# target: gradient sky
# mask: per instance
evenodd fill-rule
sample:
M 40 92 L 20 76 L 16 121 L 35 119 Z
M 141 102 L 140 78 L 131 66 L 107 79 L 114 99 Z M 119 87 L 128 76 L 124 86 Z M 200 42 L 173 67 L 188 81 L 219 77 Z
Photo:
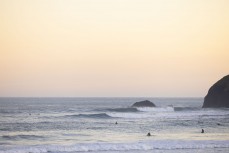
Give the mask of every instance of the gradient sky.
M 127 96 L 175 97 L 201 97 L 205 96 L 210 86 L 216 81 L 229 73 L 229 0 L 223 0 L 19 0 L 0 0 L 0 96 Z

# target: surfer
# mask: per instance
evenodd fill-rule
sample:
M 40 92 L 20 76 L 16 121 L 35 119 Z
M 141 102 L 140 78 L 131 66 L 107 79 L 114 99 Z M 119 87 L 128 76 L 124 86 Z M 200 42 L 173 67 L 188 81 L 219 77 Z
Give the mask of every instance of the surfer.
M 202 129 L 201 133 L 204 133 L 204 129 Z
M 150 131 L 147 135 L 147 136 L 151 136 Z
M 119 124 L 117 122 L 117 120 L 115 124 Z

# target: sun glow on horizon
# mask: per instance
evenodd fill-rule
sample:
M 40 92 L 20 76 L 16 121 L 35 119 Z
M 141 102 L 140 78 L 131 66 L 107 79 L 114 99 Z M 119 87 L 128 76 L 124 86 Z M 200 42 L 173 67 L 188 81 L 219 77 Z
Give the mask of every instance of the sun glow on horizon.
M 229 0 L 206 0 L 198 1 L 189 0 L 185 1 L 181 0 L 172 1 L 166 0 L 68 0 L 33 0 L 0 0 L 0 96 L 158 96 L 198 96 L 202 97 L 206 94 L 209 87 L 217 80 L 228 74 L 229 70 Z

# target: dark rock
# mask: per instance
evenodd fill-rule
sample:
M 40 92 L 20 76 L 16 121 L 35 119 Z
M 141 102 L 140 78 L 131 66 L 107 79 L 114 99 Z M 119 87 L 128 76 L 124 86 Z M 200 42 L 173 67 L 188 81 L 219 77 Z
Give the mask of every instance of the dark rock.
M 210 108 L 229 107 L 229 75 L 227 75 L 213 85 L 209 90 L 207 95 L 205 96 L 204 101 L 203 108 Z
M 137 102 L 132 105 L 132 107 L 156 107 L 154 103 L 150 102 L 149 100 L 147 100 L 143 101 Z

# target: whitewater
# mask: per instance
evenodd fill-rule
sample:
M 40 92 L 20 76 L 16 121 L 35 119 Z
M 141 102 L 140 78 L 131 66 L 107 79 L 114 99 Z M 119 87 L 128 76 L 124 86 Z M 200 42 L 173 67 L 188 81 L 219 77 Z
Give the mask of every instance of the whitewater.
M 85 152 L 96 153 L 102 152 L 103 153 L 122 153 L 126 152 L 141 153 L 145 152 L 186 153 L 198 152 L 203 153 L 207 152 L 211 153 L 216 152 L 229 152 L 229 109 L 225 108 L 211 109 L 202 109 L 203 98 L 158 98 L 140 97 L 138 98 L 0 98 L 0 153 L 81 153 Z M 132 108 L 131 105 L 136 102 L 147 99 L 155 103 L 157 108 Z M 149 131 L 152 136 L 148 137 L 146 136 Z M 205 129 L 205 133 L 201 133 L 201 129 Z

